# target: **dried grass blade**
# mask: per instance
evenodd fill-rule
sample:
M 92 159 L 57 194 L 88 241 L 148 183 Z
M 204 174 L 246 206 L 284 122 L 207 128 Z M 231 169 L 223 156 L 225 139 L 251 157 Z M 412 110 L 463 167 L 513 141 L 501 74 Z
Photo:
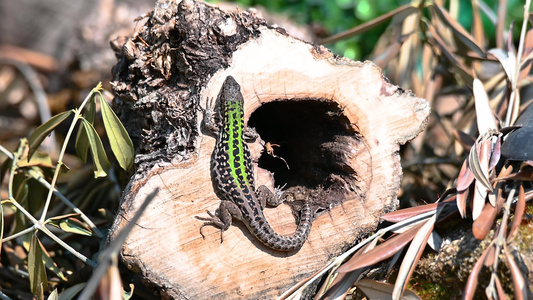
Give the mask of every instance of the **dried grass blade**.
M 393 256 L 415 237 L 416 232 L 424 225 L 420 224 L 415 226 L 409 230 L 392 238 L 377 246 L 373 249 L 356 257 L 354 256 L 337 270 L 339 273 L 352 271 L 357 269 L 377 263 Z
M 408 4 L 400 7 L 392 11 L 373 19 L 370 21 L 355 27 L 349 30 L 336 34 L 332 36 L 319 41 L 319 44 L 327 44 L 332 43 L 360 34 L 369 30 L 389 20 L 390 18 L 395 17 L 395 22 L 399 23 L 406 17 L 416 12 L 420 12 L 420 9 L 414 6 Z
M 398 276 L 396 281 L 392 295 L 392 299 L 400 299 L 401 296 L 406 287 L 407 283 L 413 272 L 416 265 L 422 254 L 431 232 L 433 230 L 437 215 L 436 214 L 427 220 L 427 221 L 420 229 L 416 234 L 411 243 L 408 249 L 398 272 Z
M 463 44 L 469 49 L 475 52 L 481 56 L 485 58 L 485 53 L 482 49 L 476 42 L 474 38 L 458 23 L 455 19 L 450 16 L 446 10 L 438 5 L 432 5 L 431 8 L 433 8 L 437 15 L 452 31 L 455 37 L 457 37 L 459 41 Z

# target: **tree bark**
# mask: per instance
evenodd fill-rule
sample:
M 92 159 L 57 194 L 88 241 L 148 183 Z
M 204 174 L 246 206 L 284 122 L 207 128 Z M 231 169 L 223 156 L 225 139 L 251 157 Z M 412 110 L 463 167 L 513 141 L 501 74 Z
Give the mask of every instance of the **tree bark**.
M 396 208 L 401 175 L 399 145 L 413 138 L 423 129 L 430 111 L 427 102 L 389 83 L 377 66 L 370 62 L 355 62 L 333 55 L 327 48 L 312 45 L 292 37 L 279 28 L 274 28 L 247 11 L 228 13 L 203 3 L 194 1 L 168 2 L 159 2 L 145 25 L 133 37 L 114 44 L 120 61 L 114 69 L 115 106 L 137 145 L 137 169 L 124 193 L 123 200 L 110 235 L 111 239 L 127 224 L 147 194 L 159 187 L 159 192 L 127 239 L 121 252 L 123 261 L 161 291 L 165 297 L 190 299 L 227 298 L 271 299 L 322 267 L 328 260 L 375 229 L 382 214 Z M 204 227 L 206 238 L 202 239 L 199 230 L 202 223 L 194 216 L 206 216 L 206 209 L 214 213 L 220 202 L 214 191 L 210 169 L 211 156 L 216 140 L 200 126 L 203 112 L 212 99 L 216 99 L 224 79 L 230 75 L 240 84 L 245 103 L 245 122 L 259 133 L 260 139 L 250 145 L 255 171 L 256 185 L 281 186 L 294 197 L 278 207 L 265 209 L 266 217 L 276 232 L 291 235 L 296 227 L 295 216 L 303 198 L 311 199 L 315 217 L 308 240 L 300 250 L 286 253 L 267 249 L 238 221 L 224 232 L 223 243 L 218 228 Z M 273 155 L 264 150 L 269 145 L 275 145 Z

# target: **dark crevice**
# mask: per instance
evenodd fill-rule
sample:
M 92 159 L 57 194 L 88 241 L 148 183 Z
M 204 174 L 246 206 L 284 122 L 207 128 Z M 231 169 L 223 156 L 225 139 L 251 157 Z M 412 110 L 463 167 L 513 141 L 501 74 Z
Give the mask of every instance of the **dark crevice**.
M 357 186 L 356 170 L 352 169 L 347 161 L 352 146 L 360 143 L 360 137 L 336 102 L 322 99 L 293 99 L 289 101 L 274 101 L 265 104 L 253 112 L 247 125 L 254 128 L 264 142 L 279 145 L 273 147 L 276 158 L 264 151 L 258 162 L 258 166 L 273 173 L 276 186 L 285 186 L 285 190 L 296 190 L 304 195 L 312 194 L 311 197 L 333 198 L 338 202 L 350 192 L 358 192 L 354 186 Z M 324 203 L 321 207 L 330 205 Z

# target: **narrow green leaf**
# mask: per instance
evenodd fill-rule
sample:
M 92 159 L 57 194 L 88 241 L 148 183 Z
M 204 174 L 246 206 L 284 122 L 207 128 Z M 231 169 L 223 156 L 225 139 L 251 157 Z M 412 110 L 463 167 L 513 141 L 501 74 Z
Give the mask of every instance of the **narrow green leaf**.
M 28 270 L 30 283 L 30 287 L 32 294 L 39 296 L 43 293 L 47 286 L 47 279 L 46 270 L 43 261 L 43 255 L 41 247 L 35 233 L 31 239 L 28 257 Z
M 63 112 L 53 117 L 45 123 L 40 126 L 34 131 L 30 137 L 29 141 L 30 145 L 28 156 L 28 161 L 30 160 L 36 150 L 48 135 L 62 122 L 67 119 L 70 115 L 74 113 L 74 110 L 68 110 L 70 111 Z
M 61 229 L 66 232 L 78 234 L 88 236 L 92 236 L 92 232 L 89 227 L 79 220 L 72 216 L 77 216 L 80 214 L 71 214 L 67 215 L 51 218 L 46 221 L 46 223 Z
M 83 162 L 87 162 L 89 148 L 90 146 L 88 138 L 86 132 L 83 127 L 84 126 L 79 126 L 76 138 L 75 146 L 77 155 L 81 158 Z M 92 124 L 94 124 L 96 113 L 96 105 L 95 96 L 93 96 L 89 102 L 86 110 L 84 114 L 85 119 Z
M 38 239 L 38 242 L 41 248 L 43 254 L 42 257 L 45 266 L 48 270 L 53 272 L 55 274 L 62 280 L 67 281 L 67 279 L 62 272 L 55 262 L 53 260 L 49 253 L 46 250 L 40 241 Z
M 95 178 L 100 177 L 104 177 L 108 174 L 104 171 L 110 168 L 110 164 L 108 160 L 101 140 L 93 126 L 86 120 L 82 118 L 82 123 L 86 131 L 89 142 L 95 168 Z
M 104 125 L 109 139 L 111 148 L 118 161 L 120 166 L 125 170 L 129 169 L 133 165 L 134 151 L 133 144 L 126 130 L 116 115 L 103 97 L 100 97 L 101 108 Z

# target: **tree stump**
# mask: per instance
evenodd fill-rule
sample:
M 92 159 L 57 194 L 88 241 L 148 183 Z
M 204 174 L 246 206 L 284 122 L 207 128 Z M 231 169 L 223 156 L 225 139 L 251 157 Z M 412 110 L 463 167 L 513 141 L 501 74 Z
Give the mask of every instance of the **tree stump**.
M 330 259 L 375 229 L 382 214 L 396 208 L 401 176 L 399 145 L 413 138 L 423 129 L 430 111 L 427 102 L 389 83 L 377 66 L 370 62 L 355 62 L 334 55 L 324 47 L 312 45 L 292 37 L 279 28 L 274 28 L 247 11 L 227 13 L 205 3 L 193 1 L 169 2 L 158 2 L 148 21 L 133 37 L 113 44 L 120 62 L 114 68 L 115 107 L 137 146 L 137 169 L 123 195 L 123 200 L 110 235 L 112 239 L 135 213 L 147 194 L 159 187 L 159 192 L 125 242 L 121 255 L 126 265 L 140 273 L 166 297 L 189 299 L 231 299 L 235 298 L 272 299 L 320 268 Z M 245 122 L 259 133 L 260 139 L 250 145 L 255 171 L 256 185 L 280 186 L 294 196 L 278 207 L 265 209 L 266 217 L 276 232 L 291 235 L 296 227 L 295 219 L 303 198 L 311 199 L 315 217 L 308 240 L 300 250 L 284 253 L 265 248 L 238 220 L 225 232 L 222 244 L 219 229 L 212 227 L 204 227 L 205 239 L 199 233 L 201 222 L 194 216 L 206 216 L 206 209 L 214 213 L 220 202 L 214 191 L 210 169 L 211 156 L 216 140 L 202 129 L 201 122 L 206 105 L 216 97 L 224 80 L 231 74 L 240 85 L 245 102 Z M 264 150 L 273 145 L 273 154 Z

